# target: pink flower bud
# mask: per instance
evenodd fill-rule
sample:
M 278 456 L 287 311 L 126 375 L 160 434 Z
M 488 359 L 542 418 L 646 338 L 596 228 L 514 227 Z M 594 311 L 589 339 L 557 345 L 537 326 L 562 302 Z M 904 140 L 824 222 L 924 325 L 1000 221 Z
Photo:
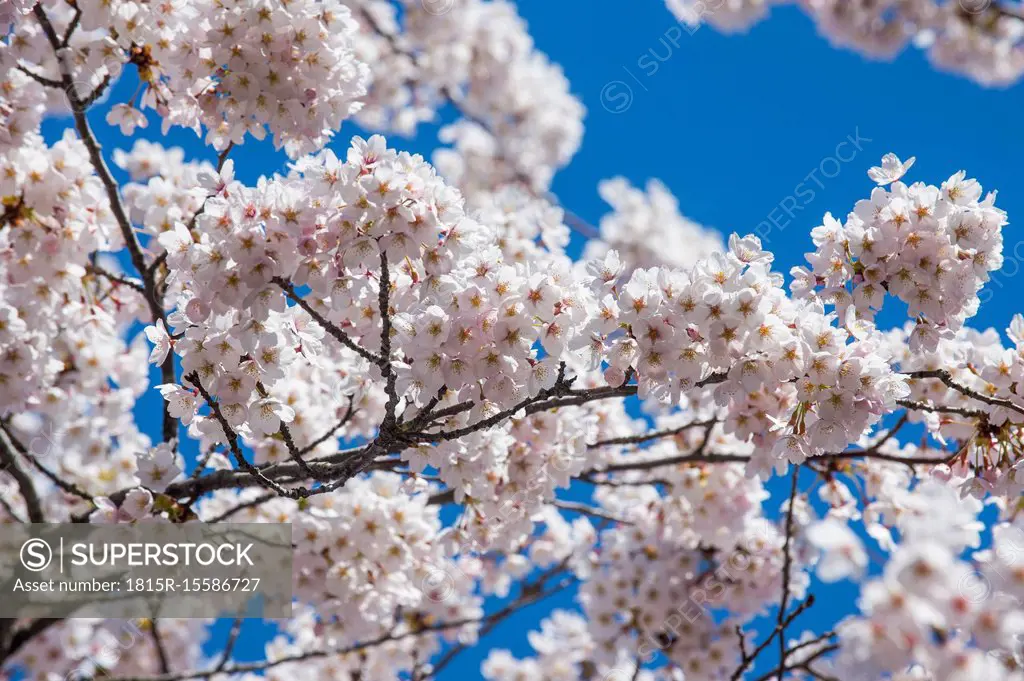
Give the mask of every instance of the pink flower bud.
M 619 386 L 623 384 L 625 380 L 625 374 L 624 370 L 609 366 L 604 373 L 604 378 L 608 385 L 615 386 Z
M 207 319 L 210 313 L 210 306 L 199 298 L 194 298 L 187 303 L 185 310 L 185 316 L 190 322 L 198 324 Z

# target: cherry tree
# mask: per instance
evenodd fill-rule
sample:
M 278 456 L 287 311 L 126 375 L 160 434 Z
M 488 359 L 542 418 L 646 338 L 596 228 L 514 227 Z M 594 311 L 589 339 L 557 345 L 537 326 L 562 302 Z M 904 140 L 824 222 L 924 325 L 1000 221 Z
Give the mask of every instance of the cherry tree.
M 806 265 L 783 275 L 756 236 L 721 236 L 685 218 L 667 188 L 611 178 L 599 188 L 612 209 L 596 227 L 584 224 L 549 191 L 552 178 L 580 147 L 584 111 L 560 69 L 537 50 L 513 5 L 501 1 L 385 0 L 8 0 L 0 13 L 6 31 L 0 54 L 0 522 L 290 523 L 294 531 L 294 617 L 279 623 L 261 661 L 239 662 L 233 653 L 246 628 L 238 619 L 212 658 L 203 651 L 211 621 L 165 618 L 131 623 L 131 645 L 122 645 L 126 621 L 82 618 L 5 620 L 0 625 L 0 662 L 15 678 L 168 681 L 270 678 L 432 679 L 519 609 L 575 588 L 577 609 L 552 611 L 529 636 L 530 658 L 492 649 L 480 673 L 488 680 L 748 679 L 771 649 L 778 661 L 764 679 L 1021 679 L 1024 572 L 1018 474 L 1024 418 L 1024 317 L 1017 315 L 1005 333 L 968 327 L 990 272 L 1001 268 L 1005 214 L 979 182 L 952 167 L 947 178 L 916 178 L 912 161 L 887 154 L 864 178 L 864 197 L 841 219 L 828 214 L 810 232 Z M 952 18 L 907 26 L 919 3 L 810 4 L 830 33 L 860 45 L 896 45 L 932 30 L 935 50 L 978 50 L 959 65 L 983 81 L 1004 81 L 1020 75 L 1020 48 L 959 37 Z M 430 162 L 384 139 L 338 134 L 346 119 L 383 134 L 410 133 L 448 105 L 459 111 Z M 859 585 L 857 612 L 823 631 L 805 627 L 800 618 L 816 605 L 810 577 Z M 102 150 L 95 129 L 126 136 L 156 123 L 193 129 L 210 149 L 207 160 L 140 139 Z M 291 159 L 286 170 L 247 185 L 235 179 L 231 150 L 266 138 Z M 163 400 L 157 433 L 132 417 L 138 400 L 155 391 Z M 705 17 L 728 29 L 765 6 L 738 2 Z M 63 115 L 73 124 L 51 145 L 39 132 L 46 115 Z M 105 99 L 126 70 L 139 86 L 127 102 Z M 907 312 L 904 325 L 880 330 L 873 320 L 886 305 Z M 565 252 L 573 228 L 591 237 L 579 261 Z M 985 506 L 995 507 L 991 542 L 981 549 Z M 875 20 L 901 12 L 895 37 Z M 1002 28 L 961 17 L 970 31 Z M 131 178 L 119 185 L 110 164 Z

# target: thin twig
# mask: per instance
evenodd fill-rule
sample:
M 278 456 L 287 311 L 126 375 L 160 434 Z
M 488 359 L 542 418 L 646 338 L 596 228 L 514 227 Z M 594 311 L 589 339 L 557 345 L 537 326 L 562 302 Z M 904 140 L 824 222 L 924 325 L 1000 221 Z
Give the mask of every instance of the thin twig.
M 88 272 L 92 272 L 105 278 L 117 285 L 118 284 L 127 286 L 140 293 L 145 295 L 145 289 L 143 283 L 136 279 L 122 275 L 117 274 L 110 272 L 95 264 L 89 264 L 86 268 Z
M 62 89 L 62 82 L 50 79 L 35 73 L 27 68 L 19 64 L 20 65 L 16 65 L 16 69 L 28 76 L 43 86 L 58 89 Z
M 957 407 L 929 404 L 908 400 L 900 399 L 896 401 L 898 405 L 911 410 L 960 415 L 969 418 L 987 418 L 987 413 L 976 410 L 973 410 L 961 407 Z
M 5 424 L 0 423 L 0 428 L 7 436 L 15 450 L 24 457 L 40 472 L 52 482 L 67 493 L 88 501 L 92 501 L 93 497 L 73 483 L 63 479 L 40 462 L 18 439 L 8 428 Z
M 231 658 L 233 651 L 238 640 L 244 618 L 236 617 L 233 621 L 219 662 L 215 671 L 223 670 L 227 665 Z
M 237 435 L 221 412 L 220 406 L 201 383 L 197 372 L 193 372 L 185 377 L 200 393 L 209 405 L 212 413 L 220 425 L 228 440 L 229 447 L 239 467 L 247 472 L 261 485 L 273 491 L 279 495 L 291 498 L 299 498 L 303 496 L 302 490 L 290 491 L 268 478 L 258 469 L 246 459 L 239 446 Z
M 155 618 L 149 620 L 151 636 L 156 650 L 160 669 L 163 674 L 167 674 L 171 672 L 170 662 L 166 652 L 158 626 L 158 620 Z
M 216 168 L 216 169 L 219 174 L 223 169 L 223 167 L 234 145 L 234 141 L 229 141 L 228 145 L 218 154 Z
M 109 677 L 104 681 L 187 681 L 191 679 L 207 679 L 217 674 L 232 675 L 264 671 L 285 664 L 327 657 L 341 657 L 372 648 L 387 643 L 400 641 L 425 634 L 445 631 L 488 622 L 494 619 L 507 617 L 504 613 L 507 607 L 491 615 L 475 618 L 467 618 L 420 627 L 400 633 L 390 632 L 381 636 L 341 648 L 321 649 L 309 650 L 258 662 L 228 664 L 219 670 L 216 665 L 208 669 L 157 675 L 146 677 Z M 524 600 L 521 605 L 526 605 L 551 594 L 543 593 Z
M 737 681 L 742 677 L 743 673 L 782 631 L 782 627 L 777 625 L 766 639 L 759 644 L 750 654 L 742 658 L 740 664 L 730 678 L 730 681 Z M 784 618 L 784 625 L 787 625 L 797 618 L 802 613 L 813 605 L 815 601 L 813 593 L 799 605 L 794 610 L 791 614 Z M 776 674 L 775 669 L 764 678 L 769 678 Z
M 233 507 L 210 519 L 203 521 L 209 524 L 213 524 L 222 522 L 242 511 L 257 507 L 279 497 L 274 493 L 268 493 Z
M 392 327 L 390 309 L 390 273 L 386 247 L 378 242 L 380 253 L 380 266 L 378 304 L 381 317 L 380 359 L 379 363 L 385 383 L 385 392 L 387 399 L 384 418 L 381 427 L 381 432 L 389 436 L 397 425 L 397 409 L 400 398 L 397 392 L 397 375 L 391 364 L 391 337 Z
M 69 24 L 61 41 L 61 47 L 67 47 L 73 34 L 78 27 L 82 16 L 82 10 L 80 5 L 74 4 L 75 9 L 74 14 Z
M 333 427 L 319 437 L 314 440 L 309 444 L 299 450 L 300 454 L 305 455 L 312 451 L 321 444 L 331 438 L 334 434 L 348 423 L 356 411 L 354 408 L 354 395 L 349 395 L 348 399 L 349 403 L 346 412 Z
M 592 517 L 609 521 L 625 525 L 632 525 L 632 522 L 609 514 L 600 509 L 583 503 L 559 500 L 552 500 L 552 505 L 560 509 L 575 512 Z

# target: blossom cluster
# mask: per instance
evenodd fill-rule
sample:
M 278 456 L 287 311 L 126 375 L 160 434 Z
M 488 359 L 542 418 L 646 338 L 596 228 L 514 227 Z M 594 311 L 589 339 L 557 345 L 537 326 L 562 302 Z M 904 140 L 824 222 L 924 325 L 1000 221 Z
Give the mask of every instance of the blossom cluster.
M 725 250 L 721 235 L 690 220 L 680 214 L 678 201 L 664 184 L 656 180 L 648 181 L 645 192 L 633 186 L 624 178 L 619 177 L 601 182 L 598 187 L 600 195 L 613 208 L 612 212 L 602 217 L 599 224 L 600 237 L 588 241 L 584 255 L 586 259 L 602 258 L 608 250 L 615 250 L 629 266 L 649 268 L 661 265 L 688 269 L 711 254 Z
M 196 666 L 204 657 L 202 646 L 208 637 L 211 621 L 199 618 L 181 619 L 161 619 L 159 630 L 162 654 L 154 642 L 152 621 L 145 619 L 126 620 L 91 618 L 68 618 L 42 631 L 17 652 L 14 661 L 29 674 L 40 678 L 55 677 L 74 679 L 86 679 L 105 674 L 148 676 L 158 674 L 161 668 L 161 654 L 183 666 Z
M 933 352 L 912 352 L 908 340 L 914 327 L 909 323 L 905 328 L 888 332 L 886 340 L 901 371 L 909 373 L 944 371 L 955 385 L 992 400 L 988 402 L 980 401 L 936 378 L 919 378 L 908 381 L 911 400 L 930 405 L 943 405 L 948 411 L 937 410 L 912 412 L 908 417 L 912 422 L 922 423 L 938 443 L 953 442 L 962 443 L 958 458 L 952 462 L 959 474 L 963 493 L 981 498 L 990 493 L 1010 499 L 1024 491 L 1024 480 L 1018 455 L 1021 439 L 1021 426 L 1024 421 L 1024 397 L 1020 393 L 1024 371 L 1024 317 L 1015 314 L 1007 331 L 1011 343 L 1007 348 L 996 329 L 981 331 L 964 327 L 951 338 L 940 340 Z
M 538 50 L 514 4 L 505 0 L 463 0 L 451 5 L 410 0 L 359 0 L 349 3 L 359 28 L 353 40 L 356 57 L 370 68 L 369 87 L 355 120 L 370 129 L 406 135 L 413 133 L 421 123 L 440 119 L 439 110 L 447 101 L 456 106 L 461 117 L 441 129 L 440 141 L 448 146 L 438 149 L 433 157 L 440 170 L 469 196 L 489 193 L 511 185 L 524 186 L 531 192 L 546 192 L 556 170 L 567 164 L 581 144 L 584 107 L 570 92 L 569 83 L 559 67 Z
M 462 199 L 421 158 L 387 149 L 382 137 L 357 140 L 343 163 L 330 151 L 297 163 L 292 174 L 247 188 L 232 180 L 227 166 L 216 180 L 192 231 L 181 222 L 157 238 L 166 251 L 172 292 L 180 291 L 170 331 L 153 330 L 162 339 L 185 334 L 174 346 L 187 375 L 196 370 L 234 428 L 246 423 L 256 435 L 275 433 L 281 421 L 290 422 L 295 411 L 263 391 L 271 389 L 295 360 L 310 361 L 323 353 L 324 325 L 311 320 L 307 305 L 363 349 L 362 360 L 383 350 L 380 299 L 386 299 L 395 350 L 386 361 L 397 377 L 397 392 L 422 405 L 444 386 L 454 400 L 465 390 L 480 390 L 490 403 L 506 407 L 556 381 L 558 360 L 585 320 L 581 286 L 571 281 L 568 258 L 555 252 L 542 261 L 506 262 L 498 243 L 526 248 L 531 236 L 513 238 L 464 215 Z M 166 386 L 165 394 L 188 425 L 199 405 L 188 387 Z M 302 306 L 286 304 L 293 286 L 309 287 Z M 153 203 L 155 177 L 144 194 Z M 165 211 L 174 201 L 155 201 Z M 538 357 L 538 340 L 549 357 Z
M 426 11 L 417 0 L 406 0 L 405 7 L 415 7 L 407 32 L 419 39 L 417 47 L 429 55 L 433 70 L 444 72 L 439 85 L 453 96 L 464 117 L 441 130 L 440 139 L 451 148 L 436 151 L 434 159 L 439 169 L 469 195 L 510 184 L 520 184 L 533 191 L 547 191 L 555 172 L 570 161 L 581 143 L 585 110 L 579 99 L 570 93 L 570 85 L 559 66 L 550 62 L 536 47 L 514 5 L 506 0 L 466 2 L 439 16 Z
M 117 77 L 125 63 L 135 64 L 145 91 L 140 96 L 141 107 L 154 109 L 167 126 L 178 125 L 193 129 L 217 149 L 242 142 L 247 135 L 262 139 L 268 127 L 276 145 L 294 157 L 321 148 L 341 123 L 359 109 L 358 99 L 367 92 L 368 67 L 355 58 L 353 44 L 356 27 L 349 8 L 337 1 L 317 2 L 310 0 L 289 3 L 193 0 L 169 3 L 85 0 L 80 5 L 80 30 L 76 30 L 59 65 L 42 27 L 32 13 L 16 19 L 7 60 L 21 60 L 36 75 L 61 82 L 65 72 L 82 99 L 106 77 Z M 125 135 L 147 122 L 144 114 L 130 102 L 113 107 L 107 121 L 118 123 Z M 64 1 L 43 3 L 54 29 L 63 33 L 72 20 L 71 10 Z
M 0 268 L 4 281 L 0 294 L 0 410 L 18 413 L 30 405 L 36 406 L 48 391 L 60 393 L 64 387 L 102 390 L 107 387 L 108 377 L 122 376 L 118 383 L 138 385 L 138 367 L 118 366 L 126 345 L 119 333 L 132 316 L 119 309 L 123 303 L 129 312 L 139 299 L 134 292 L 124 286 L 110 291 L 109 298 L 102 293 L 106 286 L 88 271 L 90 252 L 119 250 L 123 242 L 115 226 L 103 188 L 93 172 L 85 147 L 70 131 L 49 147 L 35 134 L 0 159 L 0 195 L 4 207 L 0 217 Z
M 797 4 L 816 22 L 819 31 L 835 45 L 847 47 L 877 58 L 891 58 L 911 44 L 926 51 L 929 59 L 940 69 L 964 75 L 982 84 L 993 86 L 1009 86 L 1024 76 L 1024 17 L 1018 3 L 989 2 L 982 0 L 961 0 L 957 2 L 941 2 L 937 0 L 887 1 L 803 0 Z M 724 32 L 744 31 L 767 16 L 773 6 L 791 4 L 782 0 L 666 0 L 667 6 L 677 19 L 692 28 L 707 23 Z
M 283 499 L 241 512 L 239 522 L 291 522 L 296 547 L 294 558 L 295 599 L 313 609 L 325 634 L 350 643 L 380 636 L 404 623 L 396 618 L 398 612 L 415 613 L 424 620 L 448 621 L 469 620 L 480 615 L 482 599 L 473 593 L 474 579 L 464 573 L 458 583 L 440 585 L 445 589 L 436 595 L 426 588 L 432 571 L 447 564 L 443 543 L 434 540 L 441 528 L 438 506 L 428 505 L 428 495 L 422 491 L 411 495 L 402 485 L 402 477 L 389 473 L 376 473 L 367 478 L 355 480 L 342 491 L 312 497 L 300 507 L 296 501 Z M 210 519 L 252 498 L 244 493 L 220 493 L 202 504 L 200 515 Z M 449 641 L 459 635 L 457 628 L 445 633 Z M 466 625 L 466 634 L 474 628 Z
M 946 337 L 962 328 L 965 319 L 975 314 L 979 305 L 978 291 L 1002 262 L 1002 227 L 1007 224 L 1006 213 L 995 207 L 995 192 L 981 198 L 982 188 L 976 180 L 968 179 L 962 170 L 937 187 L 918 182 L 909 187 L 899 180 L 915 159 L 903 163 L 890 153 L 871 174 L 881 186 L 892 183 L 890 189 L 875 188 L 870 199 L 859 201 L 843 224 L 826 214 L 823 224 L 811 232 L 817 250 L 806 257 L 811 267 L 793 269 L 793 290 L 796 295 L 814 295 L 831 304 L 843 315 L 851 306 L 859 319 L 871 320 L 882 306 L 887 293 L 907 303 L 907 314 L 918 322 L 911 339 L 912 348 L 934 349 L 940 337 Z
M 909 391 L 887 362 L 877 333 L 860 325 L 839 325 L 835 313 L 825 314 L 819 302 L 805 303 L 788 298 L 780 287 L 781 277 L 770 271 L 771 254 L 763 251 L 757 238 L 732 236 L 728 252 L 714 254 L 689 272 L 656 268 L 635 270 L 620 291 L 613 283 L 617 276 L 615 263 L 606 258 L 603 268 L 592 268 L 618 298 L 605 294 L 605 313 L 588 328 L 593 337 L 607 344 L 608 380 L 614 384 L 635 370 L 641 396 L 650 395 L 674 404 L 716 375 L 715 399 L 730 410 L 728 426 L 743 439 L 753 438 L 758 445 L 773 449 L 777 460 L 797 462 L 824 451 L 841 451 Z
M 535 517 L 556 495 L 557 489 L 569 487 L 571 479 L 596 463 L 600 456 L 588 449 L 587 444 L 596 438 L 598 416 L 593 409 L 570 407 L 555 413 L 540 413 L 513 421 L 505 427 L 492 429 L 435 445 L 425 445 L 402 452 L 413 471 L 422 472 L 428 468 L 435 470 L 448 488 L 455 490 L 456 500 L 464 503 L 463 515 L 452 534 L 452 540 L 463 549 L 513 548 L 523 546 L 533 534 Z M 458 422 L 453 418 L 445 426 L 453 426 Z
M 768 496 L 760 483 L 745 478 L 741 465 L 664 468 L 673 495 L 662 496 L 653 485 L 605 488 L 595 496 L 602 508 L 622 523 L 599 534 L 600 551 L 591 554 L 580 598 L 585 617 L 557 612 L 529 637 L 538 656 L 517 660 L 505 651 L 493 651 L 483 666 L 484 677 L 498 681 L 517 678 L 528 672 L 549 680 L 578 678 L 584 667 L 599 670 L 599 678 L 626 679 L 679 667 L 691 679 L 729 679 L 738 661 L 733 641 L 735 627 L 741 627 L 778 597 L 784 560 L 784 532 L 762 516 L 761 503 Z M 796 598 L 804 592 L 808 583 L 799 576 L 788 585 Z M 554 660 L 557 642 L 574 641 L 570 655 L 563 648 Z M 721 621 L 714 613 L 727 613 L 729 617 Z M 721 433 L 715 439 L 730 439 Z
M 1020 679 L 1016 640 L 1024 630 L 1019 601 L 1024 575 L 1020 565 L 1024 534 L 1011 513 L 992 526 L 992 546 L 980 551 L 983 525 L 977 518 L 983 503 L 970 497 L 959 498 L 947 484 L 957 477 L 939 468 L 914 488 L 909 477 L 885 470 L 899 464 L 877 464 L 874 483 L 867 490 L 872 500 L 865 511 L 865 523 L 871 518 L 869 532 L 890 555 L 880 576 L 863 581 L 858 605 L 861 613 L 847 618 L 837 626 L 841 650 L 826 673 L 884 675 L 915 667 L 934 679 L 975 678 Z M 828 581 L 863 574 L 864 550 L 860 538 L 833 514 L 808 532 L 812 542 L 824 552 L 818 573 Z M 899 530 L 900 542 L 892 542 L 891 530 Z

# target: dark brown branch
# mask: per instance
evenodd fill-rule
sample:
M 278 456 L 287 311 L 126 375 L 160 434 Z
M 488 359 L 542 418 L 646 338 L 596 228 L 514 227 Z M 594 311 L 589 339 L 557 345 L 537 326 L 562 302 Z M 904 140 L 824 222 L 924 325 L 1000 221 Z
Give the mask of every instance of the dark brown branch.
M 565 380 L 564 375 L 564 363 L 558 377 L 552 387 L 542 390 L 536 395 L 524 399 L 512 407 L 498 412 L 487 418 L 465 427 L 449 431 L 425 433 L 411 433 L 407 435 L 412 439 L 428 442 L 446 441 L 456 439 L 480 430 L 494 426 L 524 410 L 527 414 L 531 413 L 530 408 L 546 401 L 553 397 L 571 394 L 570 387 L 573 379 Z M 608 393 L 606 388 L 596 388 L 592 394 L 597 395 L 591 399 L 600 399 Z M 634 393 L 636 386 L 632 386 Z
M 255 479 L 257 483 L 273 491 L 279 495 L 291 498 L 302 498 L 302 490 L 288 490 L 265 476 L 263 472 L 258 469 L 246 459 L 238 444 L 238 436 L 221 412 L 220 406 L 203 386 L 196 371 L 185 377 L 200 393 L 209 405 L 212 413 L 222 428 L 228 441 L 229 447 L 236 462 L 240 468 L 247 472 Z M 203 478 L 192 481 L 197 482 Z
M 242 470 L 236 469 L 217 470 L 208 474 L 173 482 L 164 490 L 164 494 L 174 499 L 195 498 L 207 493 L 224 489 L 243 489 L 258 486 L 265 486 L 259 477 L 252 474 L 243 466 Z M 264 478 L 274 481 L 298 481 L 302 479 L 302 473 L 295 462 L 265 463 L 257 466 L 250 465 Z M 306 462 L 312 467 L 337 474 L 343 470 L 344 463 L 366 454 L 368 447 L 362 446 Z M 285 490 L 287 496 L 294 498 L 323 493 L 324 487 L 313 490 Z M 123 501 L 130 489 L 124 489 L 109 495 L 110 499 L 118 504 Z M 216 412 L 211 406 L 211 411 L 216 417 Z
M 40 618 L 32 621 L 24 627 L 12 630 L 9 636 L 0 636 L 0 664 L 10 658 L 32 639 L 46 631 L 47 629 L 64 620 L 57 618 Z M 7 619 L 0 622 L 14 624 L 15 620 Z
M 1003 407 L 1024 415 L 1024 407 L 1006 399 L 987 396 L 954 381 L 950 372 L 943 369 L 925 370 L 907 372 L 905 375 L 913 379 L 938 379 L 949 388 L 971 398 L 993 406 Z
M 730 681 L 737 681 L 742 677 L 743 673 L 770 644 L 778 636 L 782 633 L 782 627 L 776 625 L 771 634 L 749 654 L 742 657 L 740 664 L 730 677 Z M 815 599 L 812 593 L 799 605 L 794 609 L 792 613 L 784 618 L 784 622 L 786 626 L 793 621 L 806 610 L 814 604 Z M 775 669 L 763 678 L 767 679 L 776 674 Z
M 63 61 L 56 54 L 61 70 L 61 86 L 69 102 L 77 131 L 87 151 L 94 170 L 104 187 L 112 213 L 119 227 L 133 266 L 142 278 L 144 290 L 143 295 L 149 307 L 153 321 L 161 320 L 165 321 L 163 305 L 158 295 L 153 273 L 147 265 L 143 250 L 122 203 L 118 187 L 102 155 L 101 149 L 87 119 L 86 112 L 90 104 L 101 95 L 109 80 L 109 75 L 99 87 L 83 99 Z M 32 9 L 55 53 L 62 49 L 62 41 L 57 35 L 42 5 L 37 3 Z M 163 414 L 163 440 L 168 443 L 177 436 L 177 421 L 169 414 L 169 405 L 165 404 Z M 160 367 L 163 383 L 175 383 L 174 356 L 169 353 Z
M 745 455 L 708 453 L 695 451 L 691 453 L 674 456 L 642 461 L 626 462 L 606 465 L 598 469 L 593 469 L 581 473 L 579 477 L 586 479 L 599 475 L 618 472 L 650 470 L 661 467 L 693 463 L 746 463 L 750 457 Z
M 598 508 L 586 504 L 555 499 L 550 503 L 554 506 L 559 509 L 578 513 L 598 519 L 605 520 L 625 525 L 632 525 L 632 522 L 609 514 Z
M 454 489 L 446 489 L 430 496 L 428 500 L 428 504 L 433 505 L 441 505 L 453 503 L 455 499 L 455 493 Z
M 220 173 L 234 145 L 234 141 L 229 141 L 228 145 L 218 154 L 216 168 L 217 172 Z
M 397 377 L 391 363 L 391 334 L 392 328 L 390 308 L 390 272 L 386 248 L 378 242 L 378 247 L 380 251 L 380 269 L 378 303 L 381 319 L 380 358 L 379 364 L 385 383 L 385 392 L 387 399 L 384 418 L 380 429 L 383 434 L 390 435 L 397 426 L 397 409 L 400 398 L 396 389 Z
M 987 414 L 981 411 L 958 407 L 935 405 L 907 400 L 900 399 L 896 401 L 898 405 L 910 410 L 959 415 L 969 418 L 977 418 L 982 419 L 987 418 Z
M 150 628 L 150 632 L 157 654 L 160 670 L 163 674 L 167 674 L 171 672 L 171 667 L 159 630 L 159 620 L 155 618 L 149 620 Z
M 477 637 L 478 641 L 491 632 L 500 622 L 524 607 L 545 599 L 565 589 L 576 581 L 575 577 L 565 579 L 551 589 L 545 589 L 545 583 L 550 579 L 564 570 L 568 562 L 568 558 L 538 575 L 532 582 L 523 584 L 519 597 L 496 612 L 482 619 L 484 623 Z M 459 643 L 446 652 L 432 668 L 429 674 L 420 674 L 414 677 L 414 681 L 424 681 L 440 673 L 452 660 L 469 647 L 463 643 Z
M 124 285 L 144 295 L 145 295 L 145 289 L 143 283 L 136 279 L 110 272 L 99 266 L 94 264 L 90 264 L 85 268 L 89 271 L 105 278 L 117 285 L 117 284 Z
M 445 631 L 475 624 L 486 624 L 494 620 L 506 618 L 511 612 L 505 613 L 515 602 L 494 613 L 478 618 L 467 618 L 420 627 L 398 634 L 391 632 L 372 639 L 342 648 L 312 650 L 258 662 L 228 664 L 223 667 L 215 666 L 208 669 L 157 675 L 146 677 L 110 677 L 105 681 L 187 681 L 191 679 L 207 679 L 218 674 L 232 675 L 263 671 L 285 664 L 313 659 L 336 656 L 341 657 L 387 643 L 400 641 L 425 634 Z M 518 599 L 515 610 L 551 595 L 554 591 L 536 593 L 532 592 Z M 559 590 L 566 588 L 571 582 L 555 588 Z
M 223 670 L 227 665 L 230 660 L 239 637 L 241 628 L 244 620 L 237 616 L 232 622 L 232 626 L 230 630 L 218 664 L 216 670 Z
M 46 518 L 38 494 L 35 488 L 31 477 L 22 470 L 17 461 L 15 454 L 5 432 L 1 432 L 0 437 L 0 464 L 2 471 L 12 476 L 17 484 L 26 506 L 30 522 L 35 523 L 46 523 Z
M 334 434 L 348 423 L 355 412 L 354 405 L 354 395 L 350 395 L 348 407 L 346 412 L 336 424 L 332 428 L 309 444 L 299 450 L 300 454 L 304 455 L 312 451 L 321 444 L 331 438 Z
M 279 426 L 279 433 L 289 453 L 290 458 L 298 465 L 300 470 L 305 478 L 322 481 L 326 481 L 330 479 L 319 472 L 312 469 L 305 460 L 302 453 L 296 445 L 288 425 L 282 420 Z M 269 394 L 263 383 L 257 380 L 256 389 L 262 398 L 267 398 Z
M 327 480 L 322 474 L 313 470 L 306 462 L 301 451 L 297 447 L 288 425 L 282 421 L 280 425 L 279 431 L 291 458 L 297 463 L 300 469 L 306 477 L 315 480 Z
M 903 427 L 908 422 L 908 417 L 906 413 L 903 413 L 894 425 L 888 431 L 884 436 L 865 450 L 867 452 L 877 452 L 895 436 Z
M 102 96 L 111 81 L 111 75 L 108 73 L 92 92 L 80 100 L 83 107 L 87 108 Z
M 468 400 L 436 411 L 428 415 L 425 424 L 421 422 L 421 425 L 429 425 L 434 424 L 443 419 L 460 414 L 470 410 L 475 406 L 475 402 Z M 419 417 L 409 424 L 410 431 L 414 428 L 413 424 L 419 421 Z
M 62 89 L 62 83 L 59 81 L 53 80 L 37 74 L 23 66 L 19 64 L 15 68 L 28 76 L 43 86 L 58 89 Z
M 823 656 L 839 649 L 839 644 L 830 644 L 817 651 L 816 651 L 807 659 L 792 665 L 788 665 L 783 668 L 783 672 L 803 670 L 807 672 L 820 681 L 838 681 L 820 674 L 809 667 L 811 663 Z M 778 668 L 760 676 L 754 681 L 768 681 L 774 676 L 778 675 Z M 796 648 L 789 649 L 788 653 L 792 653 Z
M 81 7 L 77 4 L 75 4 L 74 14 L 67 28 L 61 41 L 61 47 L 67 47 L 72 36 L 76 29 L 77 29 L 81 19 L 82 13 Z
M 204 521 L 209 524 L 212 524 L 224 521 L 240 512 L 248 509 L 257 507 L 278 497 L 275 493 L 267 493 L 251 500 L 240 504 L 229 509 L 211 519 Z
M 402 424 L 407 430 L 415 430 L 422 427 L 427 424 L 434 410 L 447 391 L 447 386 L 443 385 L 438 391 L 417 414 L 409 421 Z
M 271 281 L 282 289 L 286 295 L 311 316 L 324 330 L 341 343 L 365 359 L 374 364 L 380 365 L 380 358 L 355 343 L 350 336 L 315 310 L 300 296 L 295 292 L 294 287 L 291 283 L 279 277 L 274 277 Z
M 788 652 L 785 637 L 785 631 L 787 623 L 786 614 L 790 593 L 790 588 L 792 561 L 792 543 L 794 524 L 795 506 L 798 489 L 799 472 L 801 467 L 797 465 L 793 469 L 791 486 L 785 526 L 784 557 L 782 576 L 782 590 L 777 618 L 777 626 L 779 633 L 780 663 L 777 671 L 778 681 L 782 681 Z
M 29 461 L 36 469 L 60 488 L 67 493 L 88 501 L 92 501 L 93 497 L 76 485 L 63 479 L 45 466 L 18 440 L 5 424 L 0 423 L 0 428 L 7 436 L 15 450 Z

